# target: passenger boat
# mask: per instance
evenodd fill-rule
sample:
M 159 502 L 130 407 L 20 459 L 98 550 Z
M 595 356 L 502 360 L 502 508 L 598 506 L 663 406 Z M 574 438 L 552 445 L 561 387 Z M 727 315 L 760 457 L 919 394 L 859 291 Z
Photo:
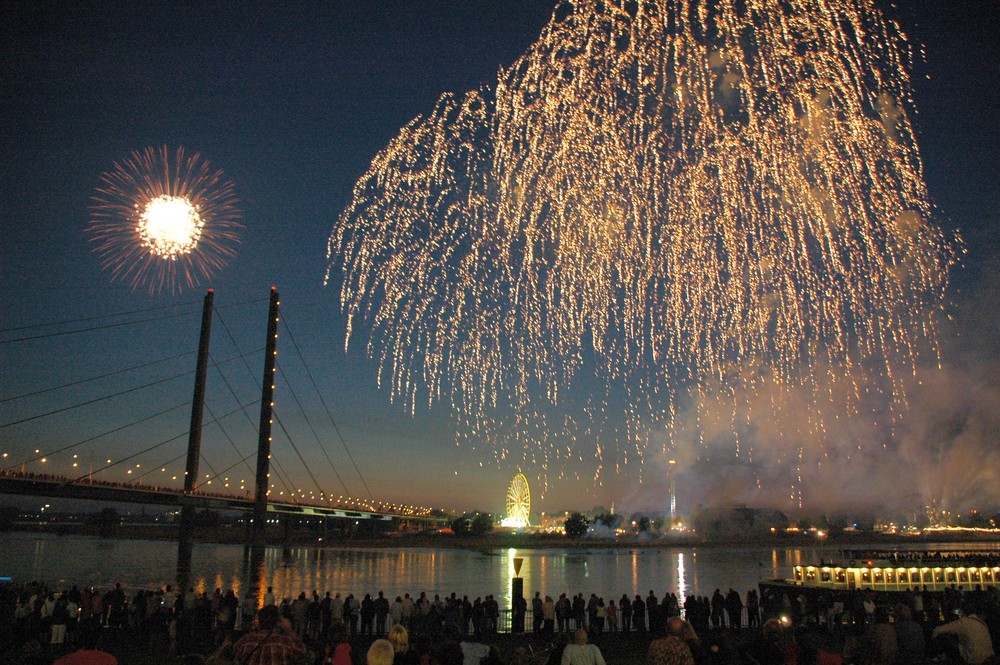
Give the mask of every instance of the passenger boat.
M 781 604 L 782 598 L 802 596 L 809 602 L 823 596 L 835 599 L 844 599 L 856 592 L 873 593 L 877 596 L 885 596 L 952 591 L 974 591 L 1000 586 L 1000 550 L 845 550 L 837 560 L 821 561 L 817 564 L 799 564 L 792 567 L 791 579 L 766 581 L 759 583 L 763 604 Z
M 942 591 L 946 589 L 977 590 L 1000 584 L 1000 551 L 879 551 L 847 550 L 840 561 L 821 562 L 817 565 L 804 564 L 794 565 L 792 571 L 793 577 L 787 581 L 790 585 L 841 590 L 868 589 L 874 591 L 901 592 L 917 590 L 926 591 Z

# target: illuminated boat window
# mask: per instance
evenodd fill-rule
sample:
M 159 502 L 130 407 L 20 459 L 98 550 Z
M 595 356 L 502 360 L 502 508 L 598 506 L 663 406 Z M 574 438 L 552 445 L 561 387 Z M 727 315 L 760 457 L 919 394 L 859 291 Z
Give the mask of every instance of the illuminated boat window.
M 933 572 L 929 570 L 923 570 L 923 583 L 929 584 L 933 582 Z
M 835 574 L 836 582 L 842 583 L 846 581 L 846 572 L 842 569 L 836 569 Z
M 977 583 L 981 581 L 981 574 L 980 569 L 976 568 L 977 569 L 971 569 L 970 573 L 970 577 L 972 582 Z
M 821 582 L 830 582 L 832 578 L 831 573 L 828 569 L 821 570 Z
M 953 570 L 947 570 L 946 573 L 946 581 L 949 583 L 956 583 L 956 572 Z
M 896 578 L 895 571 L 891 569 L 885 570 L 886 578 L 886 583 L 891 584 L 896 584 Z
M 904 584 L 908 584 L 909 580 L 908 574 L 906 570 L 901 569 L 898 572 L 899 583 Z
M 958 572 L 958 581 L 961 583 L 968 583 L 969 579 L 968 575 L 968 571 L 964 569 L 960 569 Z
M 874 572 L 874 582 L 878 584 L 883 583 L 883 571 L 880 569 L 876 569 Z
M 939 568 L 933 570 L 934 576 L 934 582 L 940 583 L 944 583 L 944 571 Z
M 863 583 L 871 583 L 871 571 L 868 569 L 861 569 L 861 575 Z

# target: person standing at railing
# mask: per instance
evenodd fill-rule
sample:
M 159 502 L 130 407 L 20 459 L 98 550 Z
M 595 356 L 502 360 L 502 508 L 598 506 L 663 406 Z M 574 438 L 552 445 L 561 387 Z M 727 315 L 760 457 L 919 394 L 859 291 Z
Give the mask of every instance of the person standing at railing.
M 640 595 L 636 595 L 632 603 L 632 621 L 636 631 L 643 632 L 646 630 L 646 606 Z
M 632 605 L 627 595 L 623 594 L 619 604 L 619 612 L 621 616 L 622 628 L 622 632 L 629 633 L 632 629 Z
M 744 606 L 740 594 L 731 587 L 727 593 L 725 600 L 725 607 L 729 622 L 729 627 L 733 629 L 739 629 L 741 626 L 742 612 Z
M 756 589 L 750 589 L 747 593 L 746 600 L 747 624 L 749 628 L 754 628 L 759 626 L 760 610 L 759 598 Z
M 57 654 L 62 650 L 70 617 L 67 600 L 65 594 L 60 594 L 59 598 L 55 600 L 49 616 L 50 622 L 50 646 L 53 652 Z
M 582 592 L 573 598 L 572 605 L 573 617 L 576 631 L 585 627 L 586 613 L 586 604 Z
M 390 608 L 390 621 L 391 625 L 403 625 L 403 602 L 401 596 L 396 596 L 395 600 Z
M 525 618 L 527 610 L 527 603 L 521 595 L 514 597 L 512 605 L 511 628 L 510 632 L 515 633 L 523 633 L 525 628 Z
M 387 619 L 390 613 L 390 605 L 388 600 L 385 596 L 383 591 L 379 591 L 377 597 L 374 602 L 375 606 L 376 635 L 381 636 L 385 635 L 387 630 Z
M 565 593 L 561 593 L 555 605 L 555 611 L 558 624 L 558 629 L 560 633 L 567 633 L 569 628 L 569 621 L 572 610 L 571 604 Z
M 551 597 L 547 595 L 546 596 L 542 606 L 543 626 L 543 631 L 545 635 L 552 636 L 554 632 L 556 610 L 556 606 Z
M 604 631 L 607 615 L 607 611 L 603 598 L 598 597 L 595 612 L 595 630 L 598 635 L 602 634 Z

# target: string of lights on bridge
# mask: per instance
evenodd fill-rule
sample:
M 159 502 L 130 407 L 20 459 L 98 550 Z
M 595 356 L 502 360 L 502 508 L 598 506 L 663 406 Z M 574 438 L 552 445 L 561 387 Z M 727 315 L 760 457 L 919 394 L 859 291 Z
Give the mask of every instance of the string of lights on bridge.
M 107 354 L 106 366 L 81 379 L 78 368 L 58 357 L 52 360 L 60 365 L 47 373 L 57 382 L 45 385 L 22 383 L 14 376 L 5 384 L 19 392 L 0 396 L 0 438 L 3 476 L 62 480 L 72 483 L 148 488 L 164 492 L 182 492 L 185 452 L 151 464 L 154 452 L 187 439 L 190 425 L 146 447 L 131 445 L 123 455 L 107 455 L 107 451 L 124 445 L 122 436 L 159 435 L 163 430 L 162 420 L 191 407 L 189 380 L 193 372 L 187 369 L 159 377 L 181 359 L 189 362 L 195 351 L 175 352 L 189 330 L 175 327 L 178 320 L 186 324 L 196 313 L 191 303 L 39 324 L 24 324 L 0 330 L 0 350 L 12 354 L 32 354 L 34 346 L 58 335 L 68 358 L 78 349 L 66 340 L 78 340 L 81 349 L 92 343 L 113 347 L 100 336 L 120 329 L 153 326 L 174 344 L 172 354 L 158 358 L 149 357 L 157 347 L 151 343 Z M 278 444 L 288 444 L 315 487 L 311 489 L 293 482 L 282 461 L 272 449 L 269 494 L 271 500 L 317 507 L 372 511 L 403 516 L 425 516 L 435 509 L 375 499 L 290 329 L 285 311 L 281 314 L 284 337 L 291 344 L 290 358 L 299 362 L 310 385 L 297 392 L 292 375 L 279 365 L 283 409 L 275 409 L 274 422 L 283 435 Z M 212 390 L 206 402 L 207 419 L 202 429 L 222 437 L 211 454 L 216 464 L 226 448 L 234 455 L 217 469 L 206 454 L 200 460 L 209 469 L 195 491 L 198 495 L 246 498 L 252 491 L 256 450 L 243 452 L 236 442 L 250 436 L 231 433 L 241 415 L 257 436 L 253 412 L 260 404 L 260 378 L 252 358 L 261 354 L 263 348 L 238 340 L 238 331 L 258 332 L 260 322 L 242 310 L 262 302 L 258 299 L 213 308 L 213 320 L 221 324 L 222 341 L 236 351 L 220 360 L 211 352 Z M 320 451 L 334 479 L 346 490 L 347 485 L 326 447 L 304 403 L 307 392 L 322 405 L 321 414 L 340 442 L 349 464 L 342 464 L 365 487 L 366 498 L 321 487 L 305 456 Z M 302 421 L 313 439 L 312 448 L 304 450 L 293 435 L 292 421 Z M 94 434 L 79 435 L 95 422 L 115 424 Z M 136 405 L 144 407 L 169 403 L 174 405 L 137 415 Z M 230 365 L 243 366 L 252 385 L 229 369 Z M 186 394 L 181 402 L 163 397 L 162 392 Z M 242 465 L 248 470 L 251 479 L 231 472 Z M 132 354 L 141 358 L 128 366 L 113 366 L 115 362 L 126 363 Z M 156 334 L 144 332 L 133 336 L 143 340 Z M 221 409 L 220 401 L 230 401 L 237 406 Z M 106 450 L 104 455 L 93 448 L 98 444 Z M 246 326 L 240 316 L 250 317 Z M 253 400 L 244 396 L 251 389 Z M 149 395 L 158 386 L 161 393 Z M 70 444 L 62 442 L 80 436 Z

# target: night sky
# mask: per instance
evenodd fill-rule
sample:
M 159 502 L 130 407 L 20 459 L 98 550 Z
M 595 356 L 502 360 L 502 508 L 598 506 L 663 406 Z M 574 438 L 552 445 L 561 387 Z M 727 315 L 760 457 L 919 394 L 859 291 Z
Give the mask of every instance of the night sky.
M 443 404 L 410 417 L 375 386 L 375 369 L 357 347 L 344 355 L 344 326 L 335 289 L 322 286 L 327 236 L 370 161 L 408 121 L 431 110 L 439 95 L 493 85 L 499 68 L 509 65 L 535 40 L 553 10 L 549 2 L 477 1 L 287 3 L 263 8 L 227 3 L 5 3 L 0 38 L 2 181 L 0 272 L 5 299 L 0 356 L 0 426 L 195 367 L 192 355 L 122 377 L 20 399 L 9 398 L 196 350 L 201 299 L 210 287 L 233 338 L 218 323 L 213 331 L 213 360 L 222 361 L 246 352 L 249 369 L 237 360 L 225 365 L 238 399 L 214 373 L 210 378 L 209 403 L 218 416 L 255 397 L 269 288 L 276 285 L 297 352 L 283 335 L 279 359 L 288 378 L 279 378 L 276 401 L 293 438 L 326 491 L 437 507 L 502 511 L 506 482 L 519 468 L 454 444 L 453 427 Z M 942 332 L 942 358 L 948 375 L 936 397 L 955 406 L 941 417 L 960 429 L 975 419 L 977 445 L 969 448 L 968 464 L 979 465 L 974 453 L 1000 445 L 999 413 L 1000 231 L 1000 55 L 997 44 L 1000 12 L 994 3 L 921 0 L 885 7 L 918 47 L 912 75 L 918 115 L 913 120 L 939 225 L 962 232 L 968 253 L 953 274 L 948 307 L 955 321 Z M 236 257 L 210 280 L 178 294 L 135 291 L 102 269 L 85 233 L 90 198 L 103 172 L 136 150 L 165 145 L 199 153 L 236 185 L 244 226 Z M 0 428 L 0 448 L 14 460 L 77 442 L 191 398 L 189 377 L 138 394 Z M 636 473 L 612 474 L 596 487 L 588 474 L 570 466 L 562 479 L 553 474 L 543 498 L 536 488 L 534 510 L 588 509 L 598 504 L 628 509 L 665 508 L 665 483 L 650 472 L 636 491 Z M 126 455 L 186 430 L 188 413 L 183 408 L 163 418 L 73 449 L 84 467 Z M 28 341 L 9 341 L 74 326 L 23 328 L 180 304 L 187 317 Z M 233 449 L 216 428 L 208 427 L 205 458 L 219 471 L 234 462 Z M 283 435 L 275 435 L 277 454 L 295 485 L 316 489 Z M 225 427 L 245 456 L 254 446 L 255 406 Z M 157 466 L 184 452 L 179 440 L 136 462 Z M 309 425 L 325 440 L 340 481 L 317 449 Z M 314 377 L 343 438 L 338 438 L 308 376 Z M 290 384 L 311 421 L 306 424 L 285 385 Z M 251 480 L 245 466 L 225 475 Z M 345 443 L 361 472 L 363 483 L 345 451 Z M 118 466 L 107 477 L 127 478 Z M 533 483 L 536 470 L 523 469 Z

